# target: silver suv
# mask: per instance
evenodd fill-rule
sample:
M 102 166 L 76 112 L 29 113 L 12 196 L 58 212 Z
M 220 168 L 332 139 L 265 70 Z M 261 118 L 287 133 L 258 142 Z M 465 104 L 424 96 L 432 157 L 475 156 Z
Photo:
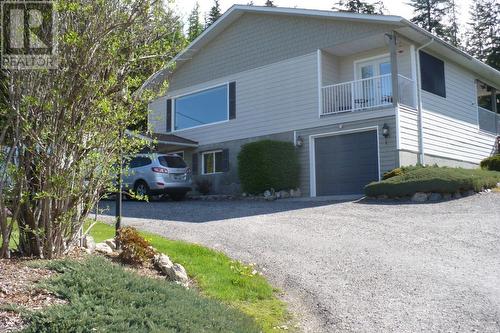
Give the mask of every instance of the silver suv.
M 132 189 L 136 194 L 147 196 L 168 194 L 175 201 L 183 200 L 188 192 L 192 190 L 192 175 L 191 170 L 180 156 L 175 154 L 139 154 L 130 160 L 129 165 L 129 170 L 123 177 L 123 187 L 128 190 Z

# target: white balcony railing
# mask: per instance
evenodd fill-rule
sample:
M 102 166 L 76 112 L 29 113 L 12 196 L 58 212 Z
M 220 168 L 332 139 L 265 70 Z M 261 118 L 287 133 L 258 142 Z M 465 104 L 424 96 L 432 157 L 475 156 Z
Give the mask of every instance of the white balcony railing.
M 392 105 L 393 101 L 391 74 L 387 74 L 370 78 L 358 80 L 327 86 L 322 88 L 322 100 L 323 102 L 322 115 L 325 115 L 369 109 L 379 107 Z M 414 107 L 414 81 L 398 74 L 399 96 L 400 94 L 399 103 Z
M 496 114 L 496 113 L 492 111 L 478 106 L 478 117 L 479 129 L 493 134 L 500 134 L 500 114 Z

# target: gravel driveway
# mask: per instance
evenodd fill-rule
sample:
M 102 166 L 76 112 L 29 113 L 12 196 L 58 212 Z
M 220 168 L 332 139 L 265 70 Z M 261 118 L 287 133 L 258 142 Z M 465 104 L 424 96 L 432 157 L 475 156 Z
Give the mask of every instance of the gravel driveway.
M 173 238 L 199 243 L 222 251 L 234 258 L 258 264 L 272 283 L 283 291 L 292 311 L 298 314 L 304 332 L 500 332 L 500 193 L 491 193 L 449 202 L 430 204 L 399 204 L 368 202 L 296 202 L 292 201 L 264 202 L 203 202 L 199 201 L 142 203 L 138 202 L 126 202 L 124 206 L 125 224 Z M 105 202 L 112 209 L 112 202 Z

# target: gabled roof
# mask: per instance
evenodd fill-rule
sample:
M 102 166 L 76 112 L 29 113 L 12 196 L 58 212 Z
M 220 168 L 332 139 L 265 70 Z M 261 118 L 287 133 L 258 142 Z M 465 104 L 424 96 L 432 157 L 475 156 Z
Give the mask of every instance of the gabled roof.
M 153 74 L 143 85 L 140 90 L 147 88 L 149 86 L 163 82 L 172 72 L 174 65 L 178 66 L 192 58 L 192 56 L 198 52 L 207 44 L 245 13 L 251 13 L 308 17 L 315 18 L 339 20 L 354 22 L 377 23 L 393 25 L 395 31 L 408 38 L 416 41 L 422 44 L 427 43 L 430 39 L 436 41 L 428 48 L 449 58 L 472 71 L 477 73 L 484 77 L 488 78 L 493 85 L 500 87 L 500 72 L 476 59 L 432 34 L 400 16 L 361 14 L 355 13 L 293 8 L 238 5 L 233 5 L 213 24 L 207 29 L 186 48 L 181 52 L 163 69 Z

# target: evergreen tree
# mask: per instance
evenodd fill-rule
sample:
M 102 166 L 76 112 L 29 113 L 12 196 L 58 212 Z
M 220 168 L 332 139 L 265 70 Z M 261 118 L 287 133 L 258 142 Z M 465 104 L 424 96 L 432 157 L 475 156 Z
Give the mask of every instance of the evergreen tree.
M 495 68 L 500 69 L 500 25 L 497 23 L 500 22 L 500 4 L 493 0 L 474 0 L 470 8 L 471 20 L 468 24 L 467 39 L 467 51 L 476 58 L 490 65 Z
M 364 1 L 358 0 L 341 0 L 334 4 L 336 5 L 332 9 L 344 12 L 350 12 L 368 14 L 383 14 L 385 9 L 384 4 L 383 6 L 383 1 L 378 1 L 373 3 L 369 3 Z
M 276 7 L 276 5 L 274 5 L 274 1 L 268 0 L 267 0 L 265 4 L 265 6 L 270 7 Z
M 410 0 L 409 5 L 413 7 L 415 16 L 410 20 L 414 23 L 430 32 L 442 37 L 444 36 L 444 32 L 447 28 L 442 24 L 442 20 L 447 13 L 448 7 L 448 0 Z
M 188 20 L 189 27 L 188 28 L 188 41 L 191 42 L 199 36 L 203 31 L 203 26 L 201 22 L 200 23 L 199 12 L 199 4 L 200 3 L 196 2 L 195 6 L 191 12 L 189 17 Z
M 207 28 L 213 24 L 218 18 L 222 16 L 221 8 L 220 7 L 219 0 L 214 0 L 214 4 L 211 8 L 208 14 L 208 16 L 206 20 L 206 28 Z
M 447 18 L 448 16 L 449 25 L 443 29 L 443 36 L 444 40 L 445 40 L 451 44 L 456 47 L 461 47 L 461 42 L 459 37 L 460 31 L 460 27 L 458 21 L 458 7 L 455 0 L 448 0 L 448 13 Z

